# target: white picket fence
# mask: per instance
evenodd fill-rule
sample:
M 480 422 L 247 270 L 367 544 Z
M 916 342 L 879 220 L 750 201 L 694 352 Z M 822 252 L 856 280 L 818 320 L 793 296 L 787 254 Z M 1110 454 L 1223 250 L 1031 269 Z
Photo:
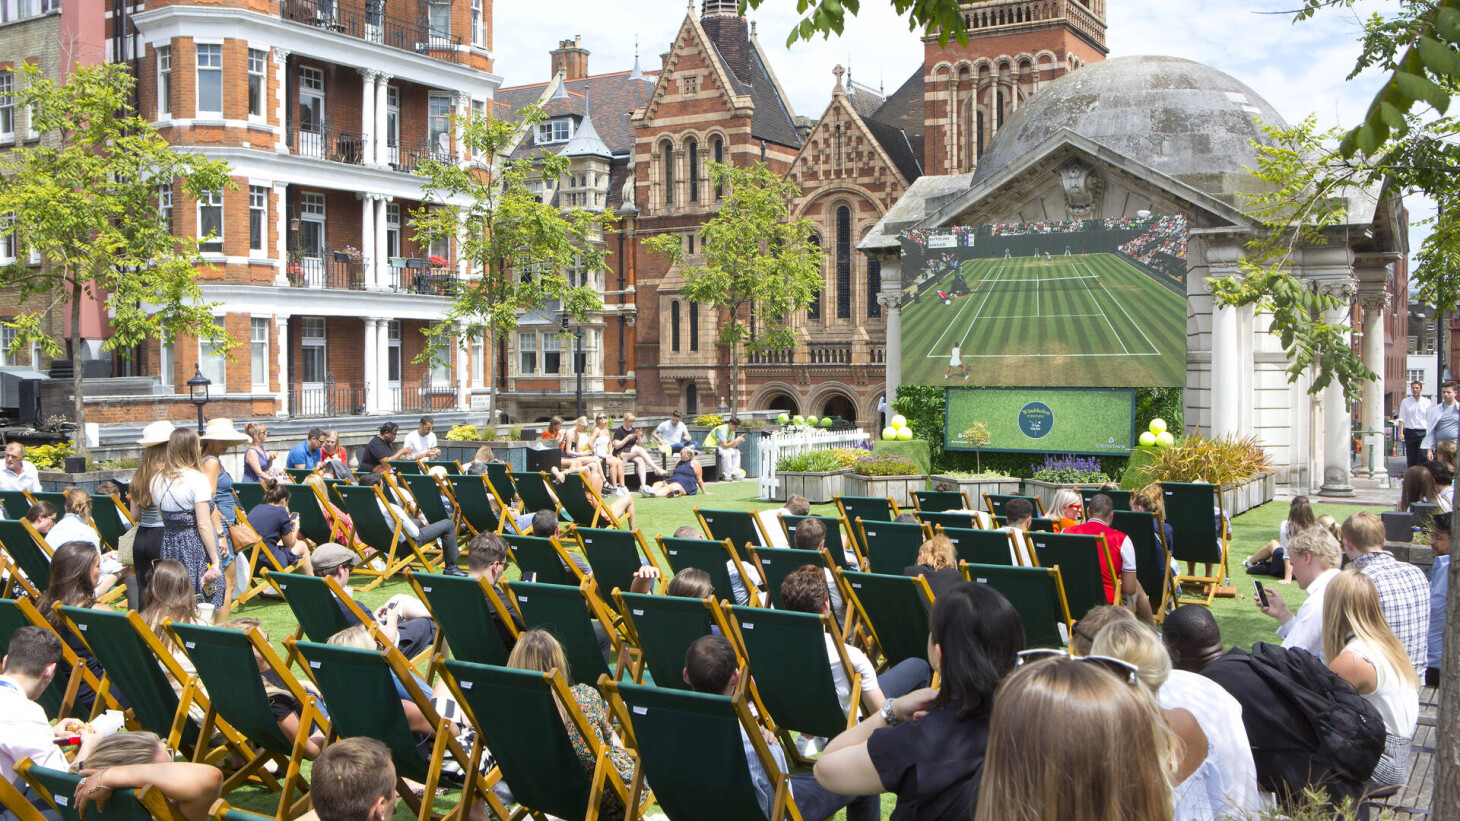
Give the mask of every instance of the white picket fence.
M 759 499 L 770 499 L 779 483 L 776 473 L 776 465 L 784 457 L 817 450 L 857 447 L 870 440 L 870 433 L 859 429 L 836 431 L 806 430 L 788 430 L 774 432 L 761 441 L 759 454 L 760 464 L 759 487 Z

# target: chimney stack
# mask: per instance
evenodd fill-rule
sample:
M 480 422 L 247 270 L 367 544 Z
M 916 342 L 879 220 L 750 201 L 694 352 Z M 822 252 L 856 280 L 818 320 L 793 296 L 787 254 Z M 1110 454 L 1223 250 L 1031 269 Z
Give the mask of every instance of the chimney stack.
M 551 62 L 551 75 L 555 76 L 561 71 L 564 75 L 565 81 L 573 81 L 582 79 L 588 75 L 588 59 L 590 52 L 586 49 L 581 47 L 581 36 L 576 34 L 573 40 L 561 40 L 558 48 L 550 52 Z

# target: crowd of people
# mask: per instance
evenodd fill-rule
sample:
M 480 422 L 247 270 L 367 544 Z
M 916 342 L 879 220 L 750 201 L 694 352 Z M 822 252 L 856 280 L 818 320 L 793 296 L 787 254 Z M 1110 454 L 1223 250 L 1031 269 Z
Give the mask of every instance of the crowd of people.
M 1141 234 L 1120 246 L 1119 251 L 1153 269 L 1167 271 L 1172 269 L 1171 258 L 1185 259 L 1187 244 L 1187 228 L 1185 218 L 1181 216 L 1163 216 L 1150 223 Z

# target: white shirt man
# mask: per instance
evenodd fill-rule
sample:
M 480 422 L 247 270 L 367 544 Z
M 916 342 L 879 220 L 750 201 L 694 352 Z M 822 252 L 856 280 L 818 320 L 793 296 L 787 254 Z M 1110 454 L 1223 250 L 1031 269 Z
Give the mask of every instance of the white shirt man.
M 24 458 L 25 446 L 18 442 L 10 442 L 5 449 L 4 465 L 0 469 L 0 491 L 14 491 L 27 490 L 33 492 L 42 491 L 35 465 Z
M 1427 431 L 1421 446 L 1428 452 L 1428 458 L 1434 458 L 1434 450 L 1439 442 L 1448 441 L 1455 442 L 1460 434 L 1460 403 L 1457 403 L 1457 388 L 1455 382 L 1445 382 L 1441 389 L 1441 404 L 1431 408 L 1427 416 Z
M 434 423 L 430 417 L 425 417 L 420 420 L 418 429 L 407 433 L 403 439 L 403 446 L 409 449 L 412 459 L 433 459 L 439 456 L 440 452 L 438 447 L 437 438 L 433 431 Z
M 1302 648 L 1324 661 L 1324 652 L 1322 635 L 1324 592 L 1328 583 L 1338 574 L 1341 552 L 1339 542 L 1326 530 L 1311 528 L 1294 536 L 1289 543 L 1289 555 L 1293 570 L 1293 578 L 1309 595 L 1296 615 L 1292 613 L 1279 593 L 1271 587 L 1265 589 L 1268 605 L 1257 602 L 1263 613 L 1278 619 L 1277 635 L 1283 639 L 1282 645 L 1285 649 Z
M 19 785 L 15 770 L 15 764 L 28 756 L 35 765 L 65 771 L 70 765 L 61 750 L 54 742 L 55 737 L 72 735 L 67 731 L 50 725 L 43 708 L 35 701 L 51 682 L 62 655 L 60 640 L 52 633 L 40 627 L 20 627 L 12 637 L 3 661 L 3 673 L 0 677 L 0 777 L 15 785 L 30 798 L 28 788 Z M 82 755 L 94 744 L 95 736 L 83 735 Z M 0 819 L 12 819 L 17 817 L 0 807 Z
M 1425 459 L 1424 449 L 1422 444 L 1428 429 L 1428 416 L 1434 402 L 1422 395 L 1422 382 L 1416 381 L 1411 383 L 1411 393 L 1402 400 L 1398 411 L 1399 434 L 1406 447 L 1407 466 L 1415 466 L 1423 463 Z
M 682 415 L 675 411 L 670 417 L 655 428 L 655 435 L 661 447 L 667 447 L 671 452 L 678 453 L 687 444 L 692 442 L 687 427 L 682 421 Z

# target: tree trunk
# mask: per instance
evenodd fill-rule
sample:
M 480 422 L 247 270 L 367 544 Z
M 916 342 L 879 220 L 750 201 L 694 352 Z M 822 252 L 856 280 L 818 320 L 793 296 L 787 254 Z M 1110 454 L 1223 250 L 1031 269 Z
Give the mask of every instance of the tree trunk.
M 738 343 L 733 343 L 731 353 L 730 393 L 729 406 L 729 416 L 733 417 L 738 414 L 738 373 L 739 369 L 738 354 Z
M 1452 560 L 1449 570 L 1451 594 L 1447 596 L 1443 642 L 1444 649 L 1438 698 L 1439 705 L 1437 718 L 1435 759 L 1436 775 L 1432 792 L 1431 818 L 1435 821 L 1460 821 L 1460 703 L 1456 703 L 1460 695 L 1460 647 L 1455 646 L 1460 637 L 1454 627 L 1460 619 L 1460 595 L 1455 594 L 1455 588 L 1460 585 L 1460 564 Z
M 483 363 L 483 372 L 488 381 L 487 420 L 490 431 L 490 436 L 484 438 L 491 440 L 495 439 L 499 420 L 496 413 L 497 383 L 498 374 L 496 373 L 497 357 L 497 350 L 495 338 L 489 334 L 484 337 L 483 356 L 488 361 Z M 488 362 L 492 364 L 491 368 L 486 367 Z
M 81 304 L 83 288 L 79 281 L 73 280 L 71 298 L 71 326 L 68 341 L 72 357 L 73 422 L 75 423 L 74 441 L 76 455 L 84 457 L 88 456 L 89 450 L 85 434 L 85 417 L 82 386 L 83 374 L 80 355 L 82 338 L 81 333 Z

